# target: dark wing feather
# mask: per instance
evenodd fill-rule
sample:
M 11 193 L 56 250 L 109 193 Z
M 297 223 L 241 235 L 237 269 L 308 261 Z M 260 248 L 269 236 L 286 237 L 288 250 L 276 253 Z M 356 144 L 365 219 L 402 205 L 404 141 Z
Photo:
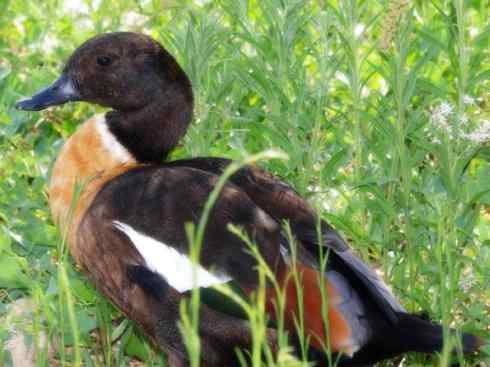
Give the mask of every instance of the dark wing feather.
M 398 317 L 395 312 L 405 312 L 405 309 L 393 295 L 386 285 L 384 281 L 370 268 L 350 250 L 344 251 L 336 251 L 335 254 L 339 257 L 353 270 L 364 285 L 373 293 L 377 294 L 376 300 L 385 310 L 390 308 L 394 311 L 389 313 L 390 319 L 394 322 L 398 321 Z
M 318 217 L 312 207 L 290 186 L 271 174 L 255 166 L 246 166 L 230 178 L 230 181 L 239 187 L 260 207 L 279 222 L 284 220 L 288 221 L 295 237 L 313 254 L 318 258 L 320 251 L 324 248 L 333 250 L 332 260 L 337 265 L 341 267 L 346 275 L 352 274 L 351 278 L 355 283 L 360 283 L 370 296 L 373 301 L 380 307 L 392 322 L 399 321 L 396 312 L 404 312 L 404 309 L 396 299 L 379 276 L 353 253 L 349 246 L 339 233 L 325 221 L 320 221 L 322 240 L 319 244 L 317 232 Z M 171 163 L 175 165 L 192 167 L 214 173 L 220 175 L 231 161 L 226 159 L 209 157 L 175 161 Z
M 309 228 L 303 225 L 295 234 L 298 238 L 309 251 L 317 254 L 318 258 L 322 247 L 333 250 L 329 255 L 329 260 L 337 266 L 344 267 L 355 274 L 355 279 L 358 279 L 369 292 L 373 296 L 373 300 L 385 311 L 389 319 L 393 322 L 398 322 L 397 312 L 406 312 L 403 307 L 388 288 L 384 281 L 376 274 L 374 270 L 367 265 L 357 256 L 354 253 L 340 235 L 326 222 L 322 220 L 321 225 L 322 241 L 319 247 L 318 235 L 315 228 Z

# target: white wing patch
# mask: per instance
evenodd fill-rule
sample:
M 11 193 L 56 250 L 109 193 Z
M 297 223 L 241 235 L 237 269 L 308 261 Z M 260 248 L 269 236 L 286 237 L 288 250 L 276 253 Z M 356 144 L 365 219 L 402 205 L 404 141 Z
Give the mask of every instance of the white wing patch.
M 225 274 L 213 274 L 198 264 L 194 264 L 188 256 L 165 244 L 137 231 L 127 224 L 118 221 L 114 221 L 114 226 L 119 230 L 126 234 L 144 259 L 149 269 L 161 275 L 167 282 L 172 287 L 181 293 L 197 287 L 207 287 L 228 282 L 232 279 Z M 196 271 L 196 279 L 194 283 L 193 279 L 193 272 Z

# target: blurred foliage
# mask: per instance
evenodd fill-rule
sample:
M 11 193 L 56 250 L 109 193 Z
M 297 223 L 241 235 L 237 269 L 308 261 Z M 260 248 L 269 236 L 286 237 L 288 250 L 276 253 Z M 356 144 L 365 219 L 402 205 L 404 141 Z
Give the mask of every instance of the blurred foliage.
M 287 180 L 318 207 L 323 216 L 335 225 L 373 265 L 377 265 L 409 311 L 428 311 L 432 318 L 489 337 L 490 313 L 490 146 L 464 137 L 490 123 L 489 0 L 337 1 L 263 0 L 238 1 L 104 0 L 0 0 L 0 313 L 5 313 L 9 304 L 20 297 L 32 297 L 38 306 L 30 329 L 43 328 L 56 345 L 67 345 L 67 352 L 58 351 L 55 358 L 71 360 L 68 312 L 62 304 L 58 266 L 60 237 L 49 216 L 45 186 L 52 162 L 64 140 L 86 119 L 101 108 L 85 104 L 73 104 L 39 113 L 25 113 L 13 109 L 15 101 L 36 91 L 56 78 L 69 54 L 86 39 L 102 32 L 126 30 L 144 32 L 161 41 L 178 59 L 192 79 L 196 96 L 195 121 L 182 145 L 174 153 L 172 159 L 201 155 L 239 157 L 273 147 L 289 153 L 289 162 L 269 162 L 265 167 Z M 84 365 L 127 365 L 133 356 L 157 365 L 161 359 L 71 265 L 66 268 L 75 305 Z M 405 365 L 435 365 L 438 357 L 410 356 Z M 451 107 L 442 129 L 436 114 L 442 105 Z M 490 365 L 488 351 L 467 364 L 485 363 Z M 9 337 L 9 325 L 0 334 L 0 344 Z M 40 354 L 39 365 L 50 365 L 46 353 Z M 439 366 L 447 366 L 441 356 Z

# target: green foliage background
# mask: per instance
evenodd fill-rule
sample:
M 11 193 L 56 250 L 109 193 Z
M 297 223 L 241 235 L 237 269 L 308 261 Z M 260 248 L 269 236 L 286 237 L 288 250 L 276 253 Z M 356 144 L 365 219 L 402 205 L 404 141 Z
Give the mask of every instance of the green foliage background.
M 73 104 L 39 113 L 16 112 L 14 102 L 55 80 L 72 51 L 87 38 L 102 32 L 121 30 L 142 31 L 158 39 L 177 57 L 193 81 L 196 97 L 195 120 L 183 144 L 173 153 L 173 159 L 205 155 L 238 158 L 273 147 L 287 152 L 290 160 L 266 162 L 266 168 L 288 181 L 350 240 L 361 255 L 380 270 L 409 311 L 427 311 L 431 318 L 489 338 L 490 310 L 490 149 L 488 142 L 472 142 L 468 134 L 490 125 L 489 2 L 484 0 L 316 1 L 278 0 L 249 1 L 79 0 L 0 0 L 0 313 L 6 322 L 0 322 L 0 346 L 11 336 L 13 324 L 31 334 L 28 344 L 36 345 L 38 365 L 52 365 L 56 359 L 68 365 L 80 363 L 89 366 L 130 365 L 135 357 L 149 365 L 164 363 L 122 317 L 85 280 L 64 257 L 60 236 L 50 218 L 45 190 L 52 162 L 63 142 L 80 123 L 100 109 L 93 105 Z M 35 304 L 28 319 L 12 320 L 8 305 L 26 296 Z M 410 356 L 402 362 L 410 366 L 449 365 L 447 353 L 439 357 Z M 46 348 L 39 344 L 40 330 L 45 330 L 58 349 L 49 361 Z M 459 361 L 469 366 L 490 365 L 488 347 L 477 357 Z M 442 126 L 437 114 L 446 103 L 451 107 Z M 11 356 L 0 347 L 0 360 L 9 365 Z

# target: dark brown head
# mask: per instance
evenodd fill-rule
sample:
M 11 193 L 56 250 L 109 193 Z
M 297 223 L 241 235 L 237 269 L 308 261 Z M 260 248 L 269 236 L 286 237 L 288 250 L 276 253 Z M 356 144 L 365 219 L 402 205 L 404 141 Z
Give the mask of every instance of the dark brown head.
M 184 135 L 192 116 L 193 99 L 191 85 L 188 78 L 172 56 L 157 42 L 146 35 L 126 32 L 118 32 L 99 35 L 87 41 L 78 48 L 69 59 L 59 79 L 50 86 L 28 99 L 18 102 L 16 106 L 24 110 L 41 110 L 50 106 L 62 104 L 71 101 L 85 101 L 114 109 L 107 116 L 107 122 L 112 132 L 142 161 L 161 160 L 177 143 L 180 138 Z

